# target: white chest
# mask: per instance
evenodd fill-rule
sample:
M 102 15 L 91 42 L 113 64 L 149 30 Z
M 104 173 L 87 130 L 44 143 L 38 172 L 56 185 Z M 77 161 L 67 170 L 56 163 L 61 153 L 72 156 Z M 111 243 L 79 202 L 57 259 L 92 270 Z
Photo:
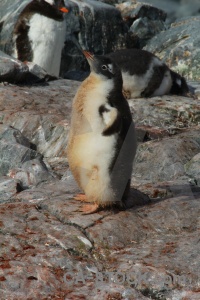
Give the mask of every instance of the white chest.
M 49 74 L 57 76 L 59 75 L 60 64 L 61 58 L 61 52 L 64 45 L 65 37 L 65 21 L 60 22 L 46 17 L 38 14 L 36 14 L 30 19 L 29 26 L 30 26 L 28 34 L 29 40 L 30 40 L 33 53 L 33 61 L 39 65 L 46 70 Z

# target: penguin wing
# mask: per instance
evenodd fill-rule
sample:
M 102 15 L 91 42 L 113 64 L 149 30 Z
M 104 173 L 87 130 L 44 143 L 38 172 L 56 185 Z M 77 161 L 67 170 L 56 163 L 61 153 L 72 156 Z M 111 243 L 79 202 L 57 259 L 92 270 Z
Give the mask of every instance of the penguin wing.
M 121 126 L 121 117 L 119 111 L 114 107 L 108 104 L 104 104 L 106 105 L 101 105 L 99 108 L 99 113 L 105 125 L 105 127 L 102 133 L 105 136 L 111 135 L 119 131 Z

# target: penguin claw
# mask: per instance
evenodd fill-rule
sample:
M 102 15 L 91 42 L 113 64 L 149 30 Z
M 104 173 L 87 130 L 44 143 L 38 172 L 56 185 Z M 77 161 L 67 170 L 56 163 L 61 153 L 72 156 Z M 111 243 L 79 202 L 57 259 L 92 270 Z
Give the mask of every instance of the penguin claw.
M 97 204 L 85 204 L 87 205 L 83 205 L 81 209 L 79 210 L 82 211 L 82 214 L 87 215 L 87 214 L 91 214 L 99 211 L 99 205 Z
M 81 201 L 84 202 L 89 202 L 87 199 L 86 195 L 81 193 L 79 194 L 78 194 L 74 197 L 72 198 L 75 200 Z

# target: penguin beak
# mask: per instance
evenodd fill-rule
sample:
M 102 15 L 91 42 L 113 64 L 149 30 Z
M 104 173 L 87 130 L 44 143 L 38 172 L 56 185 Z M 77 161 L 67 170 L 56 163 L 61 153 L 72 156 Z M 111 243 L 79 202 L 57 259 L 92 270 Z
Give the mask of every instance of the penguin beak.
M 66 7 L 62 7 L 58 9 L 60 10 L 60 11 L 64 13 L 68 13 L 69 11 Z
M 93 61 L 94 61 L 94 55 L 87 51 L 83 50 L 83 53 L 86 58 L 88 61 L 88 62 Z
M 84 50 L 82 51 L 88 62 L 90 66 L 90 69 L 91 71 L 94 70 L 94 63 L 95 59 L 94 61 L 94 55 L 87 51 Z

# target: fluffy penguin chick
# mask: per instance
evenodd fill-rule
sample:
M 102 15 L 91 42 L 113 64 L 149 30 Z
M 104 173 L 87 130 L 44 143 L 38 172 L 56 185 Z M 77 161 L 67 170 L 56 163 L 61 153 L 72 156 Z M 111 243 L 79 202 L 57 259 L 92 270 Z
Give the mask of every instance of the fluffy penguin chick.
M 86 196 L 86 201 L 95 203 L 84 211 L 87 213 L 93 212 L 100 206 L 104 207 L 117 203 L 122 204 L 123 200 L 127 197 L 130 186 L 130 181 L 132 170 L 132 165 L 136 149 L 135 131 L 129 106 L 122 93 L 122 79 L 120 70 L 109 58 L 102 56 L 94 56 L 84 50 L 84 53 L 90 65 L 91 72 L 88 78 L 81 84 L 73 101 L 71 124 L 67 152 L 69 164 L 71 170 L 79 186 L 84 192 Z
M 166 94 L 173 94 L 182 95 L 186 96 L 189 91 L 187 84 L 185 79 L 177 73 L 169 69 L 168 66 L 157 57 L 153 54 L 147 51 L 139 49 L 124 49 L 105 55 L 112 59 L 120 68 L 122 73 L 123 81 L 123 91 L 127 98 L 149 97 L 165 95 Z
M 30 61 L 37 64 L 46 70 L 48 74 L 55 76 L 59 76 L 61 57 L 61 52 L 64 45 L 65 37 L 65 22 L 62 14 L 69 11 L 65 7 L 64 0 L 34 0 L 28 4 L 21 13 L 15 26 L 13 34 L 14 49 L 12 55 L 22 61 Z

